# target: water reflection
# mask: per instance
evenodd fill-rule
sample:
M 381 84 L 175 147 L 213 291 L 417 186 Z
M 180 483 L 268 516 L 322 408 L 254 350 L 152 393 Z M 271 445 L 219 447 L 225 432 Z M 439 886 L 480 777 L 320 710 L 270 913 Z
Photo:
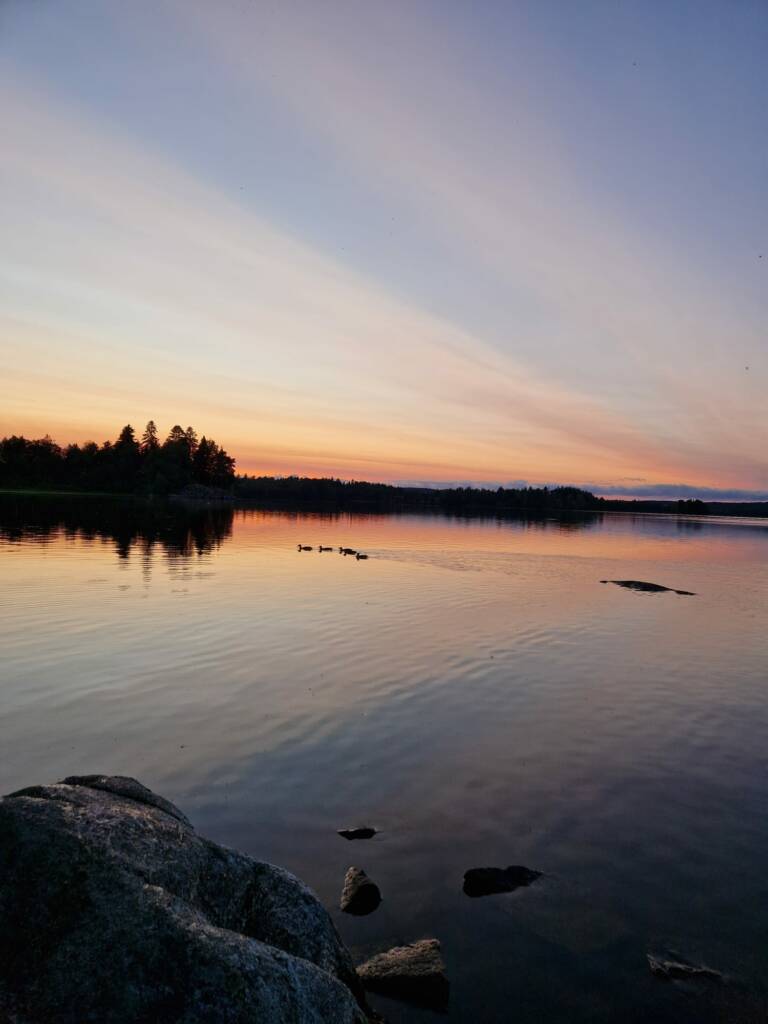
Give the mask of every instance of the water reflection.
M 293 869 L 318 891 L 357 957 L 430 934 L 441 938 L 452 982 L 449 1020 L 493 1024 L 513 1016 L 522 1024 L 568 1019 L 569 1024 L 703 1024 L 764 1019 L 763 979 L 768 977 L 762 874 L 768 847 L 765 671 L 768 564 L 767 524 L 704 521 L 694 530 L 674 517 L 605 515 L 576 520 L 535 520 L 142 506 L 95 499 L 46 502 L 0 500 L 0 772 L 3 792 L 76 773 L 132 774 L 181 805 L 204 835 Z M 337 828 L 366 822 L 381 830 L 354 855 L 382 888 L 383 902 L 374 915 L 354 919 L 334 911 L 351 853 Z M 743 981 L 696 999 L 650 976 L 644 954 L 669 947 Z M 461 890 L 464 872 L 472 866 L 526 864 L 546 874 L 527 891 L 469 901 Z M 643 580 L 696 592 L 695 598 L 601 586 L 600 579 Z M 392 1024 L 423 1021 L 421 1011 L 381 1005 Z M 368 552 L 363 563 L 338 555 L 340 544 Z
M 64 538 L 69 541 L 111 542 L 119 559 L 126 560 L 136 548 L 149 565 L 155 548 L 160 548 L 170 559 L 186 559 L 218 549 L 223 541 L 231 537 L 234 515 L 232 507 L 227 505 L 185 505 L 116 498 L 46 497 L 6 496 L 0 502 L 0 540 L 11 542 L 31 542 L 42 545 Z
M 276 524 L 283 528 L 304 522 L 311 529 L 321 528 L 324 535 L 337 526 L 346 532 L 352 522 L 363 528 L 388 524 L 390 538 L 414 532 L 399 529 L 403 525 L 421 522 L 439 523 L 447 528 L 495 525 L 517 530 L 560 531 L 572 532 L 598 527 L 602 521 L 601 513 L 567 514 L 558 519 L 525 516 L 443 515 L 399 515 L 386 513 L 315 512 L 240 508 L 236 510 L 229 504 L 201 504 L 104 497 L 55 496 L 51 497 L 10 495 L 0 497 L 0 539 L 12 543 L 49 544 L 57 540 L 112 543 L 118 559 L 127 560 L 134 551 L 140 554 L 147 571 L 151 571 L 153 554 L 158 547 L 171 560 L 183 560 L 217 550 L 232 534 L 235 516 L 244 524 L 259 525 L 269 531 L 269 526 Z
M 152 573 L 154 554 L 159 553 L 179 565 L 217 550 L 232 538 L 235 525 L 243 541 L 258 547 L 284 543 L 294 548 L 297 535 L 300 543 L 372 549 L 378 558 L 408 559 L 459 568 L 468 564 L 451 556 L 457 552 L 472 553 L 471 563 L 488 569 L 487 554 L 542 554 L 587 557 L 655 559 L 659 561 L 723 559 L 745 561 L 762 557 L 768 528 L 766 520 L 700 519 L 673 516 L 590 513 L 568 513 L 556 518 L 506 515 L 363 512 L 294 510 L 187 504 L 78 496 L 49 498 L 0 495 L 0 541 L 46 546 L 56 541 L 109 544 L 121 562 L 138 553 L 146 576 Z

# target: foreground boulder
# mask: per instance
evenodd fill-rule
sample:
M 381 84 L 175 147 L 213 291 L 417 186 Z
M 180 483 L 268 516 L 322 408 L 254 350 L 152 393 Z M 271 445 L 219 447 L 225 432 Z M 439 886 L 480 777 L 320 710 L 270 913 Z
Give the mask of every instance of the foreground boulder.
M 478 897 L 494 894 L 509 893 L 518 888 L 528 886 L 541 877 L 541 872 L 519 865 L 512 865 L 505 868 L 487 867 L 469 869 L 464 875 L 463 892 L 470 897 Z
M 349 868 L 346 874 L 340 901 L 340 910 L 355 915 L 361 916 L 369 914 L 375 910 L 381 902 L 381 896 L 379 888 L 368 876 L 364 870 L 354 866 Z
M 438 1009 L 444 1009 L 448 1003 L 449 984 L 441 954 L 439 941 L 435 939 L 425 939 L 406 946 L 396 947 L 375 956 L 358 967 L 358 974 L 367 989 L 388 996 Z
M 181 811 L 131 778 L 90 776 L 22 790 L 0 800 L 0 1017 L 21 1024 L 53 1021 L 57 1024 L 175 1022 L 179 1024 L 251 1024 L 265 1022 L 364 1024 L 367 1018 L 364 995 L 354 967 L 326 911 L 303 882 L 281 869 L 229 850 L 197 835 Z

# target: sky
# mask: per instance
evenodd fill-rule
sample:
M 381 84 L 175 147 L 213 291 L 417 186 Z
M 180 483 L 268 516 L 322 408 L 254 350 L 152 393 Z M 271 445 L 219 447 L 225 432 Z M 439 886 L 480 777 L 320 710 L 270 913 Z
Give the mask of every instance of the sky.
M 236 455 L 239 471 L 397 481 L 574 483 L 612 494 L 768 495 L 768 5 L 762 0 L 455 0 L 66 0 L 0 0 L 0 434 L 51 435 L 60 443 L 115 437 L 123 423 L 194 426 Z

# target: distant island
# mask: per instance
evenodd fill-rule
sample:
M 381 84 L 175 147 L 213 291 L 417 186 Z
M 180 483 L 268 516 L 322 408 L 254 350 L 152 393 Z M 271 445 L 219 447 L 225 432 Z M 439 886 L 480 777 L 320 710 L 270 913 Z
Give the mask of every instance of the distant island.
M 162 442 L 154 421 L 149 421 L 140 439 L 131 425 L 125 425 L 114 442 L 71 444 L 61 448 L 49 435 L 33 441 L 17 435 L 0 439 L 0 491 L 94 493 L 151 497 L 177 496 L 193 500 L 234 500 L 266 506 L 329 509 L 373 508 L 384 511 L 425 511 L 492 515 L 519 512 L 535 515 L 570 512 L 627 512 L 688 515 L 768 516 L 768 502 L 707 502 L 696 499 L 664 500 L 603 498 L 581 488 L 569 486 L 508 488 L 461 487 L 445 488 L 411 487 L 334 478 L 284 477 L 236 475 L 236 460 L 211 438 L 198 435 L 194 428 L 175 425 Z

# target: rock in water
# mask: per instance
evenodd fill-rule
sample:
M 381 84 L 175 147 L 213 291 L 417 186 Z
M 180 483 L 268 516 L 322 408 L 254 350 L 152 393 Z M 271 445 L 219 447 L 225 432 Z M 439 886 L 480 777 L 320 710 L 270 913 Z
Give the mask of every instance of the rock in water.
M 341 910 L 348 913 L 361 916 L 369 914 L 377 908 L 382 900 L 379 888 L 367 875 L 362 869 L 353 866 L 349 868 L 346 874 L 340 902 Z
M 257 1021 L 298 1024 L 365 1024 L 367 1011 L 362 986 L 330 918 L 313 893 L 292 874 L 200 838 L 179 810 L 134 780 L 120 777 L 89 776 L 22 790 L 0 801 L 0 1020 L 70 1024 L 154 1021 L 172 1024 L 252 1024 Z
M 703 979 L 715 981 L 722 981 L 723 977 L 720 971 L 700 965 L 691 964 L 681 960 L 662 959 L 647 953 L 648 962 L 651 972 L 656 976 L 668 980 L 692 980 Z
M 347 840 L 366 839 L 371 838 L 378 833 L 374 827 L 354 827 L 338 830 L 338 834 Z
M 396 947 L 375 956 L 358 967 L 358 973 L 365 987 L 380 994 L 439 1009 L 447 1007 L 449 993 L 449 985 L 440 951 L 440 942 L 435 939 L 425 939 L 406 946 Z
M 661 593 L 663 592 L 674 593 L 681 596 L 696 596 L 695 593 L 683 590 L 680 590 L 649 582 L 632 580 L 601 580 L 601 584 L 614 584 L 620 587 L 640 592 L 655 593 Z
M 483 867 L 468 870 L 464 876 L 463 892 L 470 897 L 478 897 L 487 895 L 511 892 L 520 887 L 528 886 L 539 878 L 542 873 L 520 865 L 513 865 L 506 868 Z

